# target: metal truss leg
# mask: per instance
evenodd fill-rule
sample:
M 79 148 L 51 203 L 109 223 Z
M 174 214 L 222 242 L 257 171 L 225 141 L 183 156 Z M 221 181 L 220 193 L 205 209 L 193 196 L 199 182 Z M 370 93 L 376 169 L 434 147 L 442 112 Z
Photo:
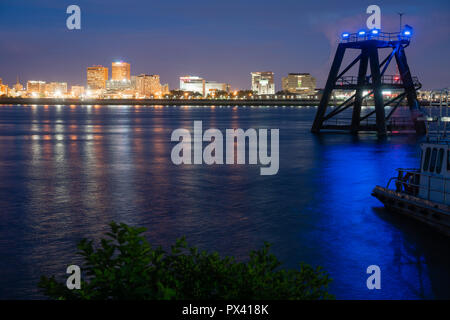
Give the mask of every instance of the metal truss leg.
M 377 131 L 379 136 L 383 136 L 387 135 L 387 131 L 385 119 L 385 113 L 384 104 L 381 85 L 382 85 L 381 76 L 380 72 L 379 65 L 378 51 L 376 46 L 372 46 L 368 48 L 369 52 L 371 73 L 372 77 L 373 88 L 375 104 L 376 122 Z
M 405 89 L 407 100 L 411 113 L 411 117 L 413 122 L 414 122 L 416 133 L 421 134 L 426 134 L 426 127 L 424 121 L 417 121 L 417 118 L 422 114 L 419 110 L 419 104 L 417 100 L 417 96 L 413 81 L 407 61 L 405 53 L 403 47 L 399 47 L 395 54 L 396 61 L 399 69 L 401 79 L 403 83 Z
M 361 55 L 358 74 L 358 88 L 356 91 L 355 99 L 353 109 L 351 128 L 351 133 L 356 134 L 358 130 L 360 123 L 361 111 L 361 107 L 363 99 L 363 85 L 365 84 L 368 65 L 368 61 L 369 57 L 367 49 L 363 49 Z
M 335 85 L 336 80 L 345 52 L 345 47 L 340 44 L 339 43 L 332 65 L 321 100 L 319 104 L 315 119 L 311 131 L 314 133 L 319 133 L 323 123 L 326 110 L 333 90 Z

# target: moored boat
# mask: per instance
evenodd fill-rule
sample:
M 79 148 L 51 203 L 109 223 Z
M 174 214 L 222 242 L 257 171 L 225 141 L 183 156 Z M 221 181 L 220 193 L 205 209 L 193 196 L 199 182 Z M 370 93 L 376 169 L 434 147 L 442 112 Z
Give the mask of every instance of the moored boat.
M 427 141 L 421 144 L 422 152 L 420 168 L 414 169 L 397 169 L 397 175 L 389 180 L 386 187 L 376 186 L 371 194 L 382 202 L 389 212 L 402 214 L 420 221 L 433 227 L 446 235 L 450 236 L 450 139 L 447 138 L 446 130 L 446 124 L 450 121 L 450 117 L 441 117 L 437 118 L 427 117 L 424 121 L 433 122 L 444 123 L 442 131 L 438 131 L 438 136 L 434 138 L 427 137 Z

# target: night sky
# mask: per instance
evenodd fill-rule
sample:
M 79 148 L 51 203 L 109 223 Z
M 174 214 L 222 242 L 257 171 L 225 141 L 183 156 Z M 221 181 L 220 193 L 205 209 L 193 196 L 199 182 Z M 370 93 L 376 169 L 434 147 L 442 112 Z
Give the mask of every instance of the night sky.
M 23 85 L 27 80 L 66 81 L 69 85 L 78 84 L 86 85 L 86 66 L 101 64 L 110 68 L 112 60 L 122 60 L 131 63 L 131 74 L 160 74 L 162 83 L 169 83 L 171 89 L 178 88 L 178 77 L 184 75 L 198 75 L 210 80 L 230 83 L 233 88 L 250 88 L 250 71 L 275 71 L 276 90 L 281 90 L 281 77 L 290 72 L 309 72 L 318 78 L 318 87 L 323 87 L 339 36 L 344 31 L 354 32 L 364 27 L 368 16 L 365 12 L 368 5 L 375 4 L 381 6 L 382 22 L 382 31 L 399 31 L 399 21 L 397 12 L 405 12 L 403 22 L 415 27 L 413 41 L 407 51 L 407 55 L 413 75 L 418 75 L 425 89 L 449 87 L 450 83 L 449 65 L 450 47 L 449 37 L 450 25 L 450 0 L 401 0 L 378 1 L 316 0 L 312 1 L 294 0 L 167 0 L 163 1 L 111 0 L 60 0 L 50 1 L 0 0 L 0 79 L 9 84 L 14 84 L 18 75 Z M 66 25 L 66 9 L 71 3 L 81 7 L 81 30 L 67 30 Z

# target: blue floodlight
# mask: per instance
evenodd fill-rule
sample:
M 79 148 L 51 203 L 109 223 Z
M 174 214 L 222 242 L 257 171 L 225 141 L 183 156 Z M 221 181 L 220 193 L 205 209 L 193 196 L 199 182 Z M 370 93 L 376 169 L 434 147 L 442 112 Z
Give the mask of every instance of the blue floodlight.
M 372 35 L 378 35 L 379 34 L 379 30 L 377 29 L 372 29 L 371 32 Z
M 406 37 L 410 37 L 412 35 L 413 29 L 411 26 L 407 25 L 405 25 L 403 31 L 402 30 L 402 35 Z
M 342 33 L 341 37 L 343 38 L 341 39 L 345 39 L 349 38 L 349 35 L 351 35 L 347 32 L 343 32 L 345 33 Z
M 366 31 L 364 30 L 360 30 L 358 33 L 359 36 L 365 36 L 366 35 Z

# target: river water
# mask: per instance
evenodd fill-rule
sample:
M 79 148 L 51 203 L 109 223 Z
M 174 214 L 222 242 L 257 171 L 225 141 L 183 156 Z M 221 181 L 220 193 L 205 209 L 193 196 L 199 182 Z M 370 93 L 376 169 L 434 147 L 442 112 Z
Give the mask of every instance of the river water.
M 36 285 L 41 274 L 64 276 L 67 265 L 81 262 L 76 255 L 76 243 L 83 237 L 99 239 L 111 220 L 147 227 L 146 235 L 152 244 L 166 247 L 183 234 L 192 245 L 245 259 L 249 251 L 261 247 L 264 241 L 272 242 L 272 250 L 287 268 L 296 267 L 300 261 L 321 266 L 334 278 L 330 291 L 339 299 L 417 299 L 450 298 L 450 241 L 422 224 L 388 213 L 370 193 L 376 184 L 385 185 L 398 167 L 417 167 L 420 157 L 418 139 L 412 135 L 396 135 L 380 141 L 373 133 L 355 137 L 345 134 L 312 135 L 309 131 L 316 107 L 238 107 L 120 106 L 0 106 L 0 299 L 25 299 L 42 298 Z M 223 131 L 228 128 L 278 128 L 280 132 L 280 168 L 277 175 L 261 177 L 258 165 L 174 165 L 169 157 L 174 143 L 170 141 L 171 132 L 177 128 L 192 129 L 194 120 L 203 120 L 203 128 L 217 128 Z M 381 270 L 381 290 L 368 290 L 366 285 L 368 265 L 378 265 Z

